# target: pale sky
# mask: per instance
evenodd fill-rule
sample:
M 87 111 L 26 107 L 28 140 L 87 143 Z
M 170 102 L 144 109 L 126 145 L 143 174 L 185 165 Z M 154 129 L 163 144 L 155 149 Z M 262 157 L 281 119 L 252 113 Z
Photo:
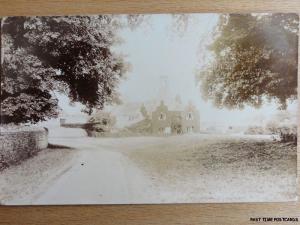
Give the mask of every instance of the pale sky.
M 126 60 L 131 64 L 132 70 L 126 74 L 126 79 L 122 80 L 118 89 L 124 101 L 139 102 L 150 100 L 157 95 L 159 85 L 161 76 L 167 76 L 169 83 L 171 94 L 175 96 L 179 94 L 184 103 L 191 101 L 199 109 L 201 122 L 206 122 L 227 125 L 248 125 L 258 118 L 269 117 L 277 112 L 277 105 L 273 104 L 266 104 L 258 110 L 251 107 L 247 107 L 243 110 L 235 110 L 219 109 L 215 107 L 209 102 L 203 100 L 195 79 L 196 73 L 203 64 L 204 56 L 208 56 L 207 51 L 204 46 L 211 38 L 211 33 L 218 20 L 218 14 L 194 14 L 191 18 L 186 31 L 182 34 L 176 32 L 171 28 L 174 21 L 170 15 L 152 15 L 147 23 L 133 30 L 127 29 L 120 30 L 119 34 L 123 40 L 123 43 L 115 47 L 114 51 L 126 55 Z M 68 106 L 66 98 L 59 97 L 60 101 L 60 105 L 66 112 L 76 112 L 80 107 L 79 103 L 73 107 Z M 288 108 L 292 110 L 296 110 L 296 103 L 292 103 Z

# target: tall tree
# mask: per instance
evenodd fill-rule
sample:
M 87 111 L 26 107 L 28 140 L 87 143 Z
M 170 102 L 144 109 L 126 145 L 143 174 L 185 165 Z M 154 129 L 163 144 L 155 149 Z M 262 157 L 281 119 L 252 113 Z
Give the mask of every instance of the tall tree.
M 209 48 L 212 54 L 212 59 L 203 71 L 197 76 L 201 81 L 201 89 L 205 99 L 212 100 L 217 107 L 242 108 L 246 105 L 257 107 L 261 106 L 264 101 L 276 100 L 280 108 L 286 108 L 288 100 L 294 100 L 297 96 L 297 75 L 298 53 L 298 27 L 299 19 L 297 14 L 279 14 L 233 14 L 220 16 L 220 20 L 215 32 L 213 41 Z
M 1 123 L 17 123 L 36 122 L 57 116 L 58 112 L 58 101 L 53 91 L 65 93 L 72 102 L 79 102 L 86 106 L 86 112 L 91 113 L 96 108 L 102 108 L 105 103 L 116 101 L 118 97 L 116 87 L 120 79 L 126 71 L 127 67 L 122 58 L 112 51 L 112 46 L 118 42 L 116 31 L 118 24 L 113 16 L 106 15 L 102 16 L 81 16 L 59 17 L 11 17 L 4 19 L 2 28 L 3 50 L 3 58 L 1 80 Z

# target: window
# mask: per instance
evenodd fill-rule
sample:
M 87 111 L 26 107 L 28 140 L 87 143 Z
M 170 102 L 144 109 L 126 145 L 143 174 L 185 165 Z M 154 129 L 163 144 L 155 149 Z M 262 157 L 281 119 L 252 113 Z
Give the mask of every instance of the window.
M 158 119 L 161 120 L 166 120 L 166 114 L 162 112 L 161 112 Z
M 189 112 L 186 116 L 186 120 L 193 120 L 193 116 L 192 112 Z

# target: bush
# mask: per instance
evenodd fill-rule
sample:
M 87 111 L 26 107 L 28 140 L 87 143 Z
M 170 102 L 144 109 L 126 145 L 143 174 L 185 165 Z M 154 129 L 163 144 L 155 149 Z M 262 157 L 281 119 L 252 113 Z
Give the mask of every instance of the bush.
M 114 126 L 116 122 L 116 118 L 110 113 L 101 111 L 99 112 L 98 112 L 88 120 L 88 122 L 85 126 L 84 128 L 89 136 L 91 136 L 92 133 L 99 133 L 100 135 L 106 133 L 110 133 Z
M 151 120 L 148 118 L 145 119 L 134 124 L 126 128 L 128 131 L 136 134 L 150 134 L 152 130 L 151 127 Z
M 292 143 L 296 145 L 297 143 L 297 126 L 294 126 L 290 127 L 287 126 L 283 127 L 279 127 L 277 133 L 278 133 L 280 138 L 280 142 L 286 143 L 288 142 Z
M 268 134 L 274 134 L 279 136 L 279 138 L 280 142 L 297 144 L 297 114 L 294 112 L 285 111 L 281 111 L 271 118 L 266 125 L 265 130 L 266 130 Z

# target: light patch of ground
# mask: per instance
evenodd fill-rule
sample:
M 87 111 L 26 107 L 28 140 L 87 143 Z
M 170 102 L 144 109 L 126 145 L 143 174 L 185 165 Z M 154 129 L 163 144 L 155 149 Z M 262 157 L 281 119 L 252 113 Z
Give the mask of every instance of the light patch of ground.
M 11 204 L 31 204 L 34 199 L 50 185 L 53 181 L 59 177 L 69 169 L 73 159 L 76 154 L 76 150 L 66 148 L 54 147 L 40 151 L 37 155 L 22 162 L 18 165 L 12 166 L 0 172 L 0 203 L 5 204 L 9 202 Z
M 273 142 L 269 136 L 239 135 L 208 135 L 202 134 L 162 137 L 89 138 L 81 129 L 58 128 L 50 130 L 49 141 L 56 144 L 70 147 L 73 149 L 49 149 L 42 151 L 38 155 L 0 173 L 0 198 L 3 204 L 13 205 L 36 204 L 119 204 L 162 203 L 216 202 L 239 202 L 288 201 L 295 200 L 296 194 L 296 146 Z
M 226 202 L 231 201 L 238 202 L 247 201 L 251 202 L 256 201 L 292 201 L 296 199 L 296 152 L 296 146 L 276 142 L 266 139 L 260 139 L 248 137 L 231 137 L 199 138 L 199 136 L 192 136 L 175 138 L 167 144 L 161 143 L 154 148 L 150 146 L 142 148 L 137 148 L 126 155 L 130 159 L 149 176 L 151 177 L 156 187 L 162 202 Z

